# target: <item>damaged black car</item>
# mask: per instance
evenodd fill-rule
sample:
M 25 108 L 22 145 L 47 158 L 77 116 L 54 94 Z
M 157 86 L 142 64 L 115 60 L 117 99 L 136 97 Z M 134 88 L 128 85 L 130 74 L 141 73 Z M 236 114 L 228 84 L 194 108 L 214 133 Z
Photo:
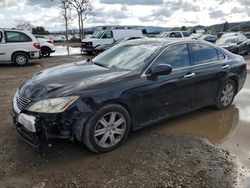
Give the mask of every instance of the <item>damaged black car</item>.
M 207 106 L 214 106 L 218 109 L 223 109 L 230 106 L 235 96 L 243 87 L 246 77 L 246 64 L 244 59 L 210 43 L 192 40 L 156 39 L 138 39 L 117 45 L 99 55 L 91 60 L 66 64 L 41 71 L 21 85 L 13 99 L 13 119 L 17 131 L 23 139 L 37 149 L 46 146 L 52 138 L 75 139 L 83 143 L 93 152 L 100 153 L 111 151 L 120 146 L 126 139 L 130 132 L 166 119 Z

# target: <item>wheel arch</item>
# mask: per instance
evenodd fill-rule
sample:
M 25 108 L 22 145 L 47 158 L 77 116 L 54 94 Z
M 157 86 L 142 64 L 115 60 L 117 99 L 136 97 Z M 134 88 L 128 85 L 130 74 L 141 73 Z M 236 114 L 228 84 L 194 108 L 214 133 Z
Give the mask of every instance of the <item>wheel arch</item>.
M 129 131 L 133 130 L 134 121 L 134 117 L 132 111 L 132 110 L 129 104 L 123 100 L 116 99 L 114 100 L 109 100 L 102 103 L 100 107 L 101 108 L 107 105 L 116 104 L 121 106 L 126 109 L 130 116 L 131 120 L 131 130 Z
M 14 55 L 18 53 L 24 53 L 28 58 L 29 60 L 30 58 L 30 56 L 28 52 L 20 50 L 13 52 L 11 56 L 11 61 L 13 61 Z
M 238 92 L 238 85 L 239 85 L 237 76 L 233 75 L 231 77 L 230 75 L 227 79 L 227 80 L 231 79 L 233 82 L 234 80 L 234 82 L 236 86 L 236 92 Z

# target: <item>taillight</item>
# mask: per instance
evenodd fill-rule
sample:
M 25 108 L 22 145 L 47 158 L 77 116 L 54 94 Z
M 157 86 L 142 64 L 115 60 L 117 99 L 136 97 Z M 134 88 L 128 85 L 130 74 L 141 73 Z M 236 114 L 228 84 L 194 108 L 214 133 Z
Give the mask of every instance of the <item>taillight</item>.
M 41 48 L 40 43 L 34 43 L 33 46 L 38 49 L 40 49 Z
M 53 40 L 49 40 L 46 42 L 53 44 Z

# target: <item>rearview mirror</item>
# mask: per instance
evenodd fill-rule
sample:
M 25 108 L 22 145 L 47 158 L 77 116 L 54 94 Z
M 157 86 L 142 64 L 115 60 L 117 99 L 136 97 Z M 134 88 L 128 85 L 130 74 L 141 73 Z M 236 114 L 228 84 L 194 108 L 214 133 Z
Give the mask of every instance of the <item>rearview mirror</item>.
M 156 75 L 154 76 L 161 75 L 167 75 L 171 73 L 172 71 L 172 66 L 167 64 L 160 64 L 155 67 L 151 68 L 150 72 L 148 73 L 151 75 Z

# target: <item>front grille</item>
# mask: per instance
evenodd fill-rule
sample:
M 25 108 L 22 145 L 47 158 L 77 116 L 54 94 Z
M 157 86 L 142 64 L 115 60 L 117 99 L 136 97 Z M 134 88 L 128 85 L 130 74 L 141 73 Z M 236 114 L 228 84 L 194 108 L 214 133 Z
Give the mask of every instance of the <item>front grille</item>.
M 82 42 L 81 46 L 82 44 L 82 47 L 86 47 L 84 48 L 89 47 L 93 47 L 93 43 L 91 42 Z
M 17 107 L 21 110 L 22 110 L 29 104 L 30 100 L 20 95 L 17 97 Z

